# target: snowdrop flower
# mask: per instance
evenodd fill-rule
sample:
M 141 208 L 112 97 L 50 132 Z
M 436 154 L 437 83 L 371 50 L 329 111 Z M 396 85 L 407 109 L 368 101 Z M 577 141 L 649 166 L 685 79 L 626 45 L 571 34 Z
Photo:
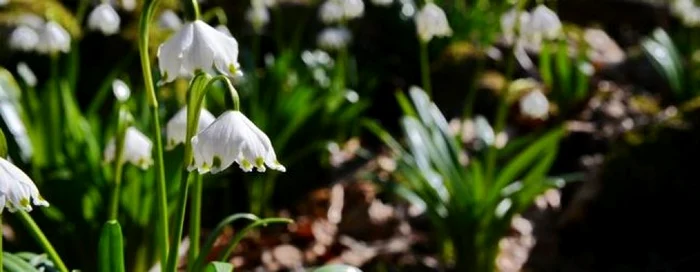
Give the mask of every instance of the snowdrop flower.
M 500 19 L 501 29 L 507 44 L 511 44 L 515 42 L 516 34 L 517 30 L 522 28 L 527 25 L 530 19 L 530 14 L 526 11 L 519 11 L 515 8 L 513 8 L 502 15 Z M 519 18 L 519 22 L 515 20 Z
M 335 27 L 333 28 L 326 28 L 318 35 L 317 42 L 320 47 L 326 50 L 338 50 L 346 47 L 349 42 L 351 38 L 351 34 L 346 28 L 340 27 Z
M 361 0 L 342 0 L 342 4 L 344 12 L 345 19 L 349 19 L 358 18 L 362 16 L 364 12 L 364 2 Z
M 217 173 L 224 170 L 236 162 L 244 172 L 249 172 L 256 168 L 258 172 L 264 172 L 266 167 L 283 172 L 287 170 L 278 162 L 272 145 L 267 135 L 258 128 L 244 115 L 239 111 L 227 111 L 220 116 L 208 127 L 191 139 L 194 155 L 194 164 L 189 167 L 190 172 L 196 169 L 201 173 Z
M 490 146 L 494 144 L 495 140 L 495 134 L 493 129 L 486 118 L 480 115 L 475 117 L 474 122 L 475 135 L 477 139 L 480 139 L 485 144 Z
M 169 120 L 166 127 L 167 143 L 166 149 L 171 150 L 180 143 L 184 143 L 186 138 L 187 116 L 187 107 L 183 107 Z M 201 109 L 199 118 L 198 127 L 196 133 L 200 132 L 214 122 L 215 118 L 209 111 L 205 109 Z
M 549 107 L 549 102 L 544 94 L 539 90 L 534 90 L 525 95 L 520 99 L 519 104 L 521 113 L 522 113 L 530 118 L 536 119 L 540 119 L 544 120 L 548 117 Z
M 179 30 L 182 26 L 183 22 L 182 21 L 177 15 L 174 11 L 170 10 L 164 10 L 159 17 L 158 21 L 158 25 L 160 28 L 167 29 L 174 31 L 175 31 Z
M 372 2 L 374 5 L 381 6 L 388 6 L 392 4 L 393 2 L 393 0 L 372 0 Z
M 25 62 L 19 62 L 17 65 L 17 72 L 22 79 L 27 85 L 31 87 L 35 87 L 37 83 L 37 79 L 34 73 Z
M 46 200 L 42 198 L 37 188 L 32 180 L 19 168 L 10 162 L 3 158 L 0 158 L 0 214 L 6 206 L 10 212 L 14 212 L 18 210 L 22 210 L 29 212 L 33 209 L 32 204 L 35 206 L 49 206 L 49 204 Z
M 123 157 L 123 162 L 128 162 L 144 170 L 150 167 L 153 163 L 151 152 L 153 144 L 149 138 L 133 127 L 129 127 L 126 131 L 124 142 Z M 116 145 L 115 140 L 111 139 L 108 143 L 104 151 L 104 160 L 107 162 L 111 162 L 115 160 Z
M 418 13 L 415 18 L 415 21 L 418 35 L 423 42 L 429 42 L 434 37 L 446 37 L 452 35 L 452 30 L 449 25 L 445 12 L 440 7 L 433 3 L 427 3 Z
M 43 28 L 39 33 L 39 40 L 37 46 L 37 50 L 41 53 L 47 54 L 59 52 L 68 53 L 70 50 L 71 38 L 68 32 L 59 24 L 53 21 L 50 21 L 45 24 Z
M 230 31 L 226 25 L 219 25 L 215 27 L 216 30 L 230 37 L 234 37 L 233 36 Z
M 261 4 L 260 0 L 254 0 L 252 5 L 246 12 L 246 20 L 252 25 L 255 32 L 260 33 L 264 27 L 264 26 L 268 24 L 270 19 L 269 11 L 268 10 L 262 2 Z M 259 4 L 256 4 L 256 2 L 260 2 Z
M 101 31 L 105 35 L 112 35 L 118 33 L 120 25 L 120 17 L 110 4 L 104 3 L 97 6 L 90 14 L 88 18 L 88 28 L 92 30 L 97 30 Z
M 9 45 L 11 49 L 27 52 L 33 50 L 37 47 L 39 41 L 39 37 L 36 31 L 31 28 L 30 26 L 20 25 L 12 31 L 9 41 Z
M 25 13 L 18 16 L 17 21 L 18 25 L 23 25 L 28 26 L 36 30 L 40 29 L 44 26 L 45 22 L 43 18 L 35 14 L 31 13 Z
M 364 12 L 364 4 L 362 0 L 328 0 L 323 3 L 319 9 L 319 16 L 322 22 L 329 24 L 339 22 L 343 20 L 347 20 L 357 18 L 362 16 Z
M 159 46 L 157 54 L 159 62 L 159 67 L 163 77 L 162 81 L 165 83 L 173 81 L 177 77 L 193 77 L 196 71 L 201 70 L 210 74 L 220 73 L 232 77 L 236 77 L 242 74 L 238 60 L 238 44 L 236 39 L 217 30 L 200 20 L 188 23 L 172 37 Z
M 112 88 L 114 96 L 116 97 L 118 101 L 122 102 L 126 102 L 130 96 L 131 92 L 130 89 L 126 83 L 119 79 L 115 79 L 112 84 Z
M 0 7 L 4 6 L 8 4 L 9 4 L 10 0 L 0 0 Z
M 132 11 L 136 8 L 137 2 L 136 4 L 136 0 L 121 0 L 121 6 L 124 10 L 128 11 Z
M 538 5 L 532 12 L 527 23 L 522 29 L 523 34 L 536 41 L 543 39 L 551 40 L 557 38 L 562 30 L 562 24 L 556 13 L 543 5 Z

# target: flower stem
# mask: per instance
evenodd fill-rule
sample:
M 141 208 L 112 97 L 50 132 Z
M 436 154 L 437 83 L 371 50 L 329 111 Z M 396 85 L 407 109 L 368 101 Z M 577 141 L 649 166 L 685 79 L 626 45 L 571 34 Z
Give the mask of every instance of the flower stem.
M 2 214 L 0 214 L 0 272 L 2 272 L 4 271 L 3 264 L 3 248 L 2 241 L 4 238 L 4 232 L 2 231 L 3 227 L 2 222 Z
M 31 233 L 32 235 L 40 245 L 44 251 L 48 254 L 49 258 L 53 261 L 58 270 L 62 272 L 67 272 L 69 271 L 60 257 L 54 248 L 48 240 L 44 234 L 35 222 L 24 210 L 19 210 L 14 214 L 17 214 L 20 220 Z
M 123 170 L 124 145 L 125 141 L 127 127 L 129 126 L 128 115 L 128 110 L 120 104 L 119 117 L 115 142 L 115 150 L 114 161 L 115 167 L 114 180 L 109 212 L 108 220 L 118 221 L 118 211 L 120 195 L 120 190 L 122 178 Z
M 188 259 L 188 271 L 192 271 L 196 259 L 199 253 L 200 243 L 201 212 L 201 208 L 203 189 L 203 180 L 202 175 L 194 174 L 195 176 L 192 186 L 193 190 L 191 197 L 190 212 L 190 231 L 189 235 L 190 239 L 190 243 Z
M 158 235 L 158 244 L 160 252 L 160 258 L 161 264 L 167 263 L 168 249 L 168 215 L 166 185 L 164 169 L 163 148 L 161 136 L 158 103 L 155 91 L 155 86 L 153 81 L 148 51 L 150 23 L 153 14 L 159 0 L 145 0 L 144 7 L 140 18 L 139 39 L 139 52 L 143 76 L 148 99 L 148 103 L 151 109 L 151 114 L 156 151 L 155 167 L 157 178 L 157 205 L 159 213 L 159 217 L 157 220 L 161 235 Z
M 190 4 L 185 6 L 188 6 L 188 16 L 190 16 L 190 18 L 188 19 L 197 20 L 201 19 L 199 6 L 197 0 L 185 0 L 185 2 L 189 2 Z
M 420 47 L 420 64 L 423 88 L 428 95 L 432 97 L 432 90 L 430 76 L 430 66 L 428 52 L 427 42 L 419 41 Z
M 177 200 L 175 218 L 175 223 L 173 231 L 173 240 L 170 246 L 169 255 L 167 259 L 167 264 L 165 272 L 176 272 L 177 270 L 179 256 L 179 246 L 183 230 L 184 220 L 187 201 L 188 187 L 189 182 L 193 175 L 193 173 L 183 169 L 182 178 L 179 189 L 180 194 Z
M 120 195 L 120 191 L 123 167 L 123 163 L 119 162 L 121 158 L 117 158 L 115 168 L 115 177 L 113 186 L 109 212 L 108 220 L 113 220 L 117 221 L 118 214 L 118 210 Z

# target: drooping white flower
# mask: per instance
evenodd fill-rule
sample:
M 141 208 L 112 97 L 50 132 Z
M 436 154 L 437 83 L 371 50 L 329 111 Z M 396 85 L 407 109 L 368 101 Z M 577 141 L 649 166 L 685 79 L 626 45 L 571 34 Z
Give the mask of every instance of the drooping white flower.
M 562 30 L 562 24 L 557 14 L 553 11 L 543 5 L 538 5 L 531 13 L 530 17 L 526 25 L 521 28 L 522 34 L 527 36 L 536 42 L 542 39 L 551 40 L 557 38 L 560 34 Z
M 32 205 L 37 206 L 49 206 L 49 204 L 46 200 L 42 198 L 37 188 L 32 180 L 19 168 L 10 162 L 3 158 L 0 158 L 0 214 L 6 206 L 9 212 L 14 212 L 18 210 L 22 210 L 29 212 L 33 209 Z
M 130 126 L 126 131 L 124 142 L 123 155 L 123 161 L 128 162 L 144 170 L 148 168 L 153 164 L 152 153 L 151 153 L 153 144 L 149 138 L 135 128 Z M 111 139 L 108 143 L 104 151 L 104 160 L 107 162 L 111 162 L 115 160 L 116 146 L 115 139 Z
M 41 53 L 47 54 L 61 52 L 66 53 L 70 52 L 71 38 L 68 32 L 59 24 L 53 21 L 50 21 L 45 24 L 43 28 L 39 33 L 39 40 L 37 46 L 37 51 Z
M 258 172 L 266 171 L 266 166 L 272 169 L 284 172 L 286 168 L 278 162 L 272 145 L 267 135 L 258 128 L 244 115 L 239 111 L 227 111 L 220 116 L 208 127 L 192 138 L 192 142 L 194 157 L 194 164 L 188 168 L 191 172 L 196 169 L 201 173 L 209 172 L 214 173 L 222 171 L 236 162 L 244 172 L 249 172 L 256 168 Z
M 254 0 L 249 8 L 246 12 L 245 16 L 247 21 L 251 24 L 256 33 L 260 33 L 265 26 L 269 23 L 270 17 L 269 12 L 267 8 L 263 2 L 259 0 Z
M 185 142 L 186 135 L 187 119 L 187 107 L 183 107 L 169 120 L 167 124 L 166 129 L 167 140 L 166 149 L 171 150 L 176 146 L 181 143 Z M 201 109 L 200 114 L 198 125 L 196 132 L 197 133 L 201 131 L 210 125 L 216 119 L 209 111 L 205 109 Z
M 233 37 L 232 33 L 230 31 L 227 26 L 222 24 L 215 27 L 216 30 L 230 37 Z
M 519 100 L 519 104 L 521 113 L 522 113 L 530 118 L 537 119 L 545 119 L 548 117 L 549 109 L 549 102 L 546 96 L 539 90 L 534 90 L 525 95 Z
M 137 2 L 136 4 L 136 0 L 121 0 L 121 6 L 124 10 L 128 11 L 132 11 L 136 8 Z
M 172 37 L 159 46 L 157 54 L 159 62 L 159 67 L 165 83 L 173 81 L 177 77 L 193 77 L 196 71 L 200 70 L 210 74 L 220 73 L 232 77 L 240 76 L 242 74 L 238 60 L 238 44 L 235 38 L 224 34 L 200 20 L 188 23 Z
M 331 51 L 332 50 L 338 50 L 346 47 L 350 41 L 351 37 L 349 30 L 343 27 L 332 27 L 322 30 L 319 34 L 317 38 L 317 43 L 320 48 Z
M 167 29 L 174 31 L 175 31 L 179 30 L 182 26 L 183 22 L 182 21 L 174 11 L 170 10 L 164 10 L 159 17 L 158 21 L 158 25 L 160 28 Z
M 118 33 L 120 26 L 120 18 L 118 14 L 110 4 L 106 3 L 102 3 L 95 8 L 88 16 L 88 28 L 92 30 L 97 30 L 101 31 L 105 35 L 112 35 Z
M 130 89 L 126 83 L 119 79 L 115 79 L 112 84 L 112 90 L 115 97 L 116 97 L 118 101 L 122 102 L 126 102 L 130 96 L 131 93 Z
M 424 42 L 429 42 L 434 37 L 447 37 L 452 35 L 452 30 L 449 25 L 445 12 L 437 5 L 431 2 L 426 4 L 418 13 L 415 18 L 416 27 L 419 38 Z
M 37 46 L 39 41 L 39 37 L 36 31 L 30 27 L 24 25 L 20 25 L 12 31 L 9 41 L 9 45 L 12 49 L 26 52 L 34 50 Z
M 522 29 L 523 27 L 527 25 L 530 19 L 530 15 L 527 11 L 521 10 L 520 12 L 517 8 L 513 8 L 501 16 L 500 21 L 502 33 L 504 37 L 507 44 L 511 44 L 515 42 L 516 36 L 518 29 Z M 519 22 L 516 20 L 519 19 Z
M 31 87 L 35 87 L 37 83 L 37 79 L 34 73 L 30 68 L 25 62 L 19 62 L 17 65 L 17 72 L 22 79 L 27 85 Z
M 372 0 L 372 2 L 374 5 L 381 6 L 388 6 L 392 4 L 393 2 L 393 0 Z
M 319 7 L 319 19 L 326 24 L 330 24 L 342 21 L 343 20 L 348 20 L 360 17 L 364 14 L 364 4 L 362 0 L 327 0 Z

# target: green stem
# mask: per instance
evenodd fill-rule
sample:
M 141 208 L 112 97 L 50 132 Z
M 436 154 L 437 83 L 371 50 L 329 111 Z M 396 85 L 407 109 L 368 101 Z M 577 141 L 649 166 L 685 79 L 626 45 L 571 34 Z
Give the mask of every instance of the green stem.
M 69 271 L 64 263 L 52 245 L 38 226 L 28 213 L 23 210 L 19 210 L 14 214 L 17 214 L 20 220 L 31 233 L 32 235 L 40 245 L 44 251 L 48 254 L 49 258 L 53 261 L 58 270 L 62 272 L 67 272 Z
M 253 214 L 234 214 L 222 220 L 211 233 L 208 237 L 202 249 L 202 253 L 196 259 L 193 266 L 193 271 L 200 271 L 199 269 L 202 265 L 208 253 L 209 253 L 218 237 L 220 236 L 225 227 L 240 219 L 247 219 L 253 221 L 259 220 L 260 218 Z
M 515 65 L 515 58 L 512 52 L 508 56 L 506 67 L 506 72 L 505 77 L 506 81 L 499 93 L 500 96 L 497 108 L 496 117 L 495 116 L 494 135 L 497 137 L 503 131 L 508 115 L 508 111 L 509 107 L 508 102 L 508 94 L 507 92 L 514 73 Z M 486 181 L 492 181 L 494 176 L 497 148 L 493 145 L 488 147 L 486 155 Z
M 120 195 L 121 179 L 122 179 L 123 163 L 120 162 L 121 158 L 119 157 L 114 161 L 116 162 L 115 167 L 115 177 L 113 186 L 112 195 L 109 212 L 108 220 L 113 220 L 117 221 Z
M 219 254 L 218 260 L 222 261 L 226 261 L 229 257 L 235 247 L 245 236 L 248 232 L 260 226 L 265 226 L 269 224 L 278 223 L 293 223 L 293 221 L 289 219 L 283 218 L 269 218 L 265 219 L 258 220 L 252 223 L 236 234 L 236 235 L 230 244 L 226 248 L 226 249 Z
M 177 202 L 175 217 L 175 223 L 173 231 L 173 240 L 170 246 L 169 255 L 165 272 L 176 272 L 177 270 L 179 255 L 178 257 L 179 247 L 183 230 L 185 213 L 187 201 L 188 189 L 189 180 L 193 177 L 193 172 L 189 172 L 185 169 L 183 169 L 182 179 L 180 184 L 179 191 L 180 193 Z
M 191 197 L 190 212 L 190 243 L 188 259 L 188 271 L 193 271 L 193 266 L 199 253 L 200 243 L 201 212 L 201 208 L 203 189 L 203 182 L 202 175 L 194 174 L 195 176 L 192 186 L 193 190 Z
M 61 151 L 61 144 L 63 137 L 62 123 L 61 104 L 61 91 L 59 85 L 59 56 L 55 54 L 51 56 L 51 70 L 50 74 L 51 80 L 50 82 L 51 86 L 48 91 L 50 110 L 50 125 L 53 137 L 49 137 L 49 142 L 51 150 L 52 160 L 55 166 L 59 166 L 63 164 L 63 154 Z
M 419 41 L 420 47 L 420 61 L 421 75 L 423 88 L 428 95 L 432 97 L 432 91 L 430 75 L 430 66 L 428 52 L 427 42 Z
M 476 60 L 477 62 L 476 67 L 468 93 L 466 98 L 464 111 L 463 114 L 463 119 L 469 119 L 473 116 L 474 106 L 475 101 L 477 96 L 479 75 L 483 72 L 485 64 L 485 57 L 480 57 Z
M 189 2 L 191 4 L 187 5 L 189 9 L 188 10 L 188 15 L 190 19 L 194 20 L 198 20 L 201 18 L 200 13 L 199 5 L 197 0 L 185 0 L 185 2 Z
M 2 272 L 4 271 L 3 260 L 3 249 L 2 240 L 4 239 L 4 235 L 1 235 L 3 233 L 0 233 L 1 236 L 0 237 L 0 272 Z M 0 214 L 0 228 L 3 227 L 2 222 L 2 214 Z
M 144 8 L 139 21 L 139 53 L 144 81 L 145 88 L 147 93 L 148 103 L 151 109 L 151 114 L 154 136 L 156 141 L 155 168 L 157 176 L 157 204 L 159 213 L 158 226 L 162 235 L 158 235 L 158 242 L 160 253 L 160 258 L 161 264 L 166 264 L 168 253 L 168 219 L 167 196 L 164 168 L 163 149 L 160 127 L 158 104 L 151 70 L 150 59 L 148 51 L 150 24 L 155 8 L 160 0 L 146 0 L 144 3 Z

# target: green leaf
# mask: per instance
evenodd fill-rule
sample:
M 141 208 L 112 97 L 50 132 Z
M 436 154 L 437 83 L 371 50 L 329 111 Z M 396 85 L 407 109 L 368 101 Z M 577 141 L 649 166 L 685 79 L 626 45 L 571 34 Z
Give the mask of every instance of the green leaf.
M 671 51 L 661 43 L 652 39 L 647 38 L 642 41 L 642 47 L 643 51 L 650 59 L 655 68 L 668 82 L 671 88 L 678 97 L 682 95 L 681 69 L 674 60 Z
M 0 158 L 6 158 L 7 156 L 7 144 L 5 136 L 2 130 L 0 128 Z
M 341 264 L 329 264 L 331 265 L 326 265 L 316 269 L 312 271 L 314 272 L 363 272 L 359 268 L 352 266 Z
M 3 252 L 3 260 L 2 265 L 5 271 L 10 272 L 38 272 L 38 270 L 27 262 L 19 257 L 7 252 Z
M 216 240 L 224 229 L 227 226 L 240 219 L 247 219 L 252 221 L 259 220 L 259 217 L 253 214 L 244 214 L 239 214 L 231 215 L 223 219 L 210 234 L 195 261 L 192 267 L 196 270 L 201 267 L 206 257 L 210 252 Z
M 116 220 L 110 220 L 105 223 L 100 236 L 98 249 L 99 267 L 99 271 L 104 272 L 121 272 L 125 271 L 124 262 L 124 252 L 121 228 L 119 224 Z
M 223 262 L 210 262 L 206 267 L 204 271 L 207 272 L 231 272 L 234 270 L 234 266 L 232 264 Z

